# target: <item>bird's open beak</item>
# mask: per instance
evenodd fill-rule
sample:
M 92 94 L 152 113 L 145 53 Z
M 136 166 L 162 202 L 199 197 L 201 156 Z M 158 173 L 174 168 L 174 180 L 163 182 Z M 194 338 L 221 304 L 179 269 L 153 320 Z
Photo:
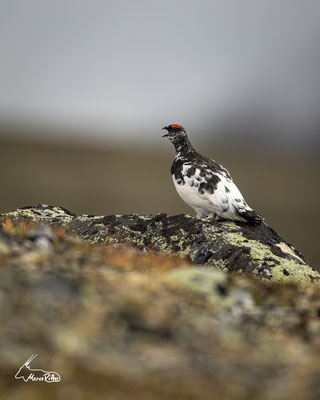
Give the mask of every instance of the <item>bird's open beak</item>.
M 162 128 L 162 130 L 166 130 L 169 128 L 165 126 L 165 127 Z M 162 136 L 163 137 L 168 137 L 168 133 Z

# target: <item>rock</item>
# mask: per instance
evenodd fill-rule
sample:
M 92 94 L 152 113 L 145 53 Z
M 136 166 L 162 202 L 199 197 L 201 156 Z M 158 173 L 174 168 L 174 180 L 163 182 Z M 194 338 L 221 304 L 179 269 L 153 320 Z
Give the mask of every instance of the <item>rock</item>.
M 217 399 L 243 400 L 247 399 L 266 400 L 278 399 L 313 400 L 320 397 L 320 291 L 316 284 L 305 286 L 296 283 L 264 281 L 253 275 L 231 274 L 208 265 L 200 268 L 177 256 L 141 251 L 134 247 L 125 245 L 91 244 L 70 234 L 70 223 L 78 221 L 77 217 L 57 211 L 63 221 L 56 227 L 50 222 L 51 214 L 47 211 L 50 230 L 37 226 L 34 216 L 27 220 L 17 212 L 15 222 L 9 217 L 4 218 L 0 238 L 0 385 L 2 397 L 6 399 L 22 398 L 39 400 L 48 397 L 104 400 L 109 399 L 175 400 L 180 399 L 208 400 Z M 14 379 L 18 370 L 32 354 L 39 354 L 29 367 L 54 371 L 60 374 L 62 382 L 49 384 L 42 382 L 25 383 Z M 39 247 L 36 237 L 47 237 L 51 244 L 49 248 Z M 200 244 L 201 257 L 208 251 L 204 244 Z M 94 217 L 78 217 L 90 221 Z
M 167 276 L 167 280 L 173 283 L 180 285 L 193 291 L 204 295 L 214 303 L 224 305 L 230 305 L 230 299 L 228 296 L 227 281 L 227 277 L 225 273 L 221 271 L 218 271 L 207 268 L 200 269 L 195 267 L 188 267 L 190 268 L 176 269 L 170 272 Z
M 54 235 L 52 230 L 49 225 L 39 224 L 36 228 L 29 231 L 28 231 L 26 236 L 29 240 L 34 241 L 39 248 L 48 249 L 49 249 L 54 238 Z
M 158 252 L 168 252 L 189 258 L 193 263 L 214 267 L 219 270 L 257 276 L 265 280 L 282 281 L 292 281 L 304 284 L 319 281 L 320 275 L 316 270 L 307 265 L 303 257 L 297 250 L 278 235 L 274 230 L 264 223 L 255 227 L 245 223 L 228 221 L 214 222 L 209 218 L 199 219 L 184 214 L 171 216 L 165 214 L 143 215 L 134 214 L 101 216 L 86 215 L 78 216 L 64 208 L 55 206 L 42 205 L 21 208 L 1 215 L 0 220 L 4 221 L 9 218 L 15 221 L 21 221 L 26 218 L 42 223 L 61 226 L 81 238 L 91 243 L 108 242 L 116 244 L 128 243 L 144 250 L 150 250 Z

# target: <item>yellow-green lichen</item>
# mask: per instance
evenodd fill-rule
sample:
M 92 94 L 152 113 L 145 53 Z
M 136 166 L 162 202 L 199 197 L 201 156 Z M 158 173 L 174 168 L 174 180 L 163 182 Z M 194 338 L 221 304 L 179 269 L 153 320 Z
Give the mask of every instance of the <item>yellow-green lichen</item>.
M 240 231 L 239 233 L 228 232 L 225 236 L 225 240 L 233 245 L 241 248 L 245 246 L 250 248 L 250 254 L 253 261 L 259 261 L 259 265 L 265 259 L 270 258 L 274 260 L 273 264 L 269 259 L 268 265 L 270 266 L 270 278 L 275 281 L 288 282 L 293 281 L 301 284 L 306 285 L 319 278 L 319 274 L 306 264 L 305 263 L 301 264 L 301 259 L 295 255 L 291 257 L 296 257 L 297 261 L 293 259 L 285 259 L 274 254 L 269 247 L 257 241 L 245 238 Z M 253 273 L 260 275 L 262 273 L 258 269 L 254 269 Z
M 240 224 L 230 221 L 214 222 L 211 217 L 205 218 L 194 218 L 188 215 L 171 216 L 161 213 L 150 215 L 140 215 L 136 214 L 122 215 L 96 216 L 87 215 L 77 216 L 60 207 L 44 205 L 39 205 L 29 208 L 16 210 L 0 216 L 4 219 L 8 217 L 15 221 L 25 217 L 36 221 L 65 227 L 81 238 L 91 243 L 106 242 L 132 244 L 145 251 L 149 250 L 174 253 L 181 256 L 189 256 L 195 263 L 199 263 L 225 271 L 234 271 L 257 275 L 262 279 L 279 281 L 284 282 L 293 281 L 305 284 L 320 279 L 319 273 L 308 266 L 294 249 L 284 241 L 272 230 L 264 224 L 256 228 L 245 224 Z

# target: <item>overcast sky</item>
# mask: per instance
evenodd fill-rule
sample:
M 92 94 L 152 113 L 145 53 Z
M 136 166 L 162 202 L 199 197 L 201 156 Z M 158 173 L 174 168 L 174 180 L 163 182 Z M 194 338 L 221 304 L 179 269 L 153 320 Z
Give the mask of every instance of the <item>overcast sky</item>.
M 320 2 L 309 0 L 251 0 L 193 0 L 130 1 L 84 0 L 0 0 L 0 116 L 4 118 L 53 121 L 62 125 L 67 124 L 106 126 L 105 135 L 122 133 L 130 136 L 138 131 L 147 137 L 159 134 L 159 128 L 171 122 L 182 123 L 187 129 L 203 131 L 250 117 L 258 124 L 264 119 L 270 121 L 273 128 L 283 126 L 293 134 L 306 133 L 305 127 L 319 123 L 320 99 Z

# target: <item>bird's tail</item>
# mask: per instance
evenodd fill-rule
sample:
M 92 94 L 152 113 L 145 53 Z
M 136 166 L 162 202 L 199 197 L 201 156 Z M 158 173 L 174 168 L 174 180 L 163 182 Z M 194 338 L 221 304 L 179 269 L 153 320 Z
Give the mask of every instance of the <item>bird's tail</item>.
M 264 218 L 254 210 L 249 210 L 241 211 L 237 210 L 238 215 L 245 219 L 247 222 L 253 225 L 257 225 L 261 224 L 264 220 Z

